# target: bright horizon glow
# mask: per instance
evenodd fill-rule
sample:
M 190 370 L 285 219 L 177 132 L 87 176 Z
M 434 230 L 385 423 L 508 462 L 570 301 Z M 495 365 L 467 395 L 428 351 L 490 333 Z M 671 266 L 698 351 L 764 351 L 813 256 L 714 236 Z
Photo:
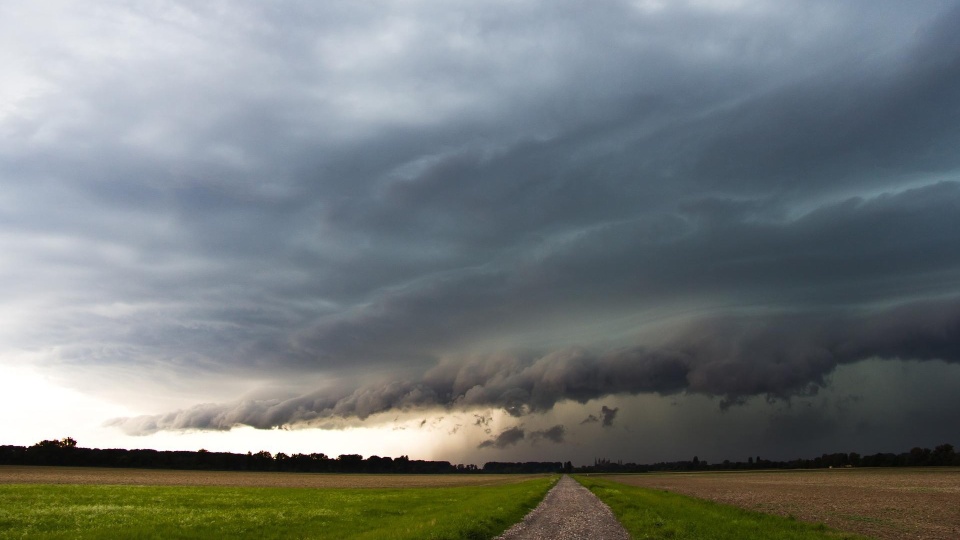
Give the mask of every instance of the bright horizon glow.
M 36 370 L 0 364 L 0 406 L 5 412 L 0 418 L 0 433 L 5 434 L 3 443 L 28 446 L 45 439 L 59 439 L 70 436 L 82 443 L 84 438 L 95 439 L 105 447 L 129 438 L 111 429 L 96 426 L 106 418 L 128 415 L 133 411 L 127 407 L 105 401 L 55 384 Z
M 29 410 L 31 414 L 5 414 L 0 417 L 0 431 L 5 438 L 0 444 L 30 446 L 42 440 L 73 437 L 81 447 L 171 450 L 196 450 L 203 448 L 211 451 L 241 453 L 264 450 L 274 453 L 323 453 L 332 457 L 344 454 L 380 455 L 392 457 L 407 455 L 414 459 L 439 459 L 431 449 L 434 445 L 421 433 L 386 425 L 326 430 L 316 429 L 284 429 L 262 430 L 240 426 L 229 431 L 205 431 L 161 432 L 145 436 L 127 436 L 117 428 L 103 426 L 104 422 L 112 418 L 142 414 L 122 405 L 98 399 L 55 384 L 35 370 L 0 364 L 0 406 L 5 411 Z

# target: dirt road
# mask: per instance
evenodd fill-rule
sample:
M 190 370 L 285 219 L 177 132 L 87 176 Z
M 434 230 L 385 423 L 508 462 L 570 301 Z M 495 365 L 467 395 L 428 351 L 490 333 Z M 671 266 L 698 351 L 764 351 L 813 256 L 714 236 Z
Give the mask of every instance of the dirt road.
M 609 508 L 588 490 L 569 477 L 565 475 L 547 495 L 540 505 L 532 511 L 519 523 L 507 531 L 495 540 L 574 540 L 578 539 L 629 540 L 630 536 L 617 520 Z

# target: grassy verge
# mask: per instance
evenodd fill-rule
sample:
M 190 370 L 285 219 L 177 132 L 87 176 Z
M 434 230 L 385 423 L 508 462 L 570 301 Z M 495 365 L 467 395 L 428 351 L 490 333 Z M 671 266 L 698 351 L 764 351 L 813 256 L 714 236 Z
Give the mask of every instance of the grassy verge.
M 864 539 L 864 537 L 832 530 L 821 524 L 812 524 L 778 516 L 760 513 L 667 492 L 631 486 L 596 477 L 576 476 L 577 480 L 605 502 L 635 539 L 783 540 Z
M 253 488 L 215 487 L 15 484 L 0 485 L 0 538 L 314 538 L 403 539 L 489 539 L 519 520 L 540 501 L 556 480 L 554 476 L 505 485 L 444 488 L 358 489 Z

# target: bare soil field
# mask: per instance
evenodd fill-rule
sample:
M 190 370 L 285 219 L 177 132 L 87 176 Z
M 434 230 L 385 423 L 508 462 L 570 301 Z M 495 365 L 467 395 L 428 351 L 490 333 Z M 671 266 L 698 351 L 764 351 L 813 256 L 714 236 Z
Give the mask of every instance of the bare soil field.
M 833 528 L 886 540 L 901 539 L 957 540 L 960 536 L 960 468 L 923 468 L 919 469 L 842 469 L 803 471 L 676 473 L 620 475 L 606 477 L 626 484 L 670 491 L 763 512 L 795 517 L 801 520 L 824 523 Z
M 519 482 L 544 475 L 505 475 L 483 474 L 430 475 L 374 474 L 334 474 L 232 471 L 193 471 L 107 468 L 23 466 L 0 466 L 0 484 L 26 483 L 65 484 L 177 485 L 188 486 L 275 487 L 322 488 L 406 488 L 499 485 Z

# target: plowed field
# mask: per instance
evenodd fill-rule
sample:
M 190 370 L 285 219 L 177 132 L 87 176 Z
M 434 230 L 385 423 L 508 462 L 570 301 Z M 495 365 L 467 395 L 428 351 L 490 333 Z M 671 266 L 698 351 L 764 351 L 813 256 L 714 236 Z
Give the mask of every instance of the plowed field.
M 930 468 L 925 469 L 843 469 L 803 471 L 681 473 L 610 476 L 606 478 L 631 485 L 665 490 L 764 512 L 794 517 L 807 521 L 824 523 L 830 527 L 886 540 L 903 539 L 960 540 L 960 468 Z
M 17 466 L 0 466 L 0 484 L 25 483 L 58 484 L 147 485 L 258 487 L 349 488 L 400 488 L 498 485 L 518 482 L 545 475 L 492 475 L 482 474 L 414 475 L 388 474 L 383 475 L 291 473 L 224 471 L 189 471 L 109 468 Z

